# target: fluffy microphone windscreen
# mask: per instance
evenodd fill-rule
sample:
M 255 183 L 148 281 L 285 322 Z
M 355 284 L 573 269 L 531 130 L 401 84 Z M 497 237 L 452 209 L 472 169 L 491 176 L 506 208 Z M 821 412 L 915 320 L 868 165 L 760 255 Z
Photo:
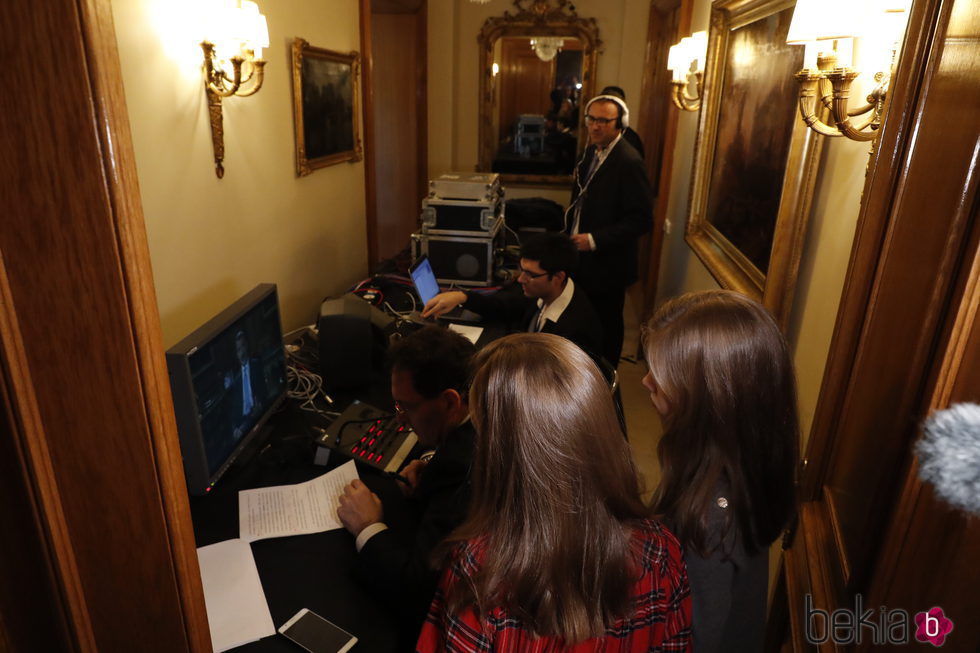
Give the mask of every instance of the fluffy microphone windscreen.
M 962 403 L 934 413 L 923 424 L 924 434 L 916 446 L 919 462 L 919 475 L 922 480 L 933 485 L 937 494 L 952 506 L 980 517 L 980 404 Z

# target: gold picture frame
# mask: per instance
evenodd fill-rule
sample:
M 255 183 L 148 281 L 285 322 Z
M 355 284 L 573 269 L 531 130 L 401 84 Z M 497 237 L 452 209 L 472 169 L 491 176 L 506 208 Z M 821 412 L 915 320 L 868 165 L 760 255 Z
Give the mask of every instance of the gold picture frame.
M 360 116 L 359 97 L 359 54 L 355 51 L 346 54 L 312 46 L 303 38 L 294 38 L 292 48 L 293 96 L 297 176 L 310 175 L 314 170 L 342 162 L 355 162 L 362 160 L 362 148 L 358 128 Z
M 803 48 L 784 43 L 796 0 L 716 0 L 712 5 L 704 94 L 695 149 L 694 168 L 685 240 L 722 287 L 737 290 L 763 303 L 785 329 L 792 306 L 797 272 L 805 236 L 822 140 L 799 119 L 797 112 L 798 85 L 793 76 L 803 65 Z
M 533 37 L 563 37 L 575 42 L 582 55 L 579 108 L 595 94 L 595 72 L 602 43 L 596 18 L 580 18 L 570 0 L 511 0 L 516 12 L 505 11 L 499 16 L 491 16 L 486 19 L 478 35 L 479 51 L 479 77 L 478 170 L 482 172 L 494 172 L 494 159 L 499 147 L 499 94 L 495 88 L 499 85 L 493 72 L 496 50 L 500 50 L 502 40 L 521 37 L 528 40 Z M 502 183 L 528 185 L 569 187 L 572 181 L 572 175 L 557 172 L 547 174 L 500 172 Z M 588 140 L 584 122 L 584 109 L 581 109 L 573 131 L 576 133 L 573 159 L 577 161 Z M 541 88 L 541 96 L 546 97 L 550 88 Z

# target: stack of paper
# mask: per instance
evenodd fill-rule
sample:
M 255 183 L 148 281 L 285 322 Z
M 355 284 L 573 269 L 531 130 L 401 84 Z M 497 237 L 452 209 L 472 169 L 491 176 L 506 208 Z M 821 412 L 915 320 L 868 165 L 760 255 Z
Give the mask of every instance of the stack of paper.
M 262 587 L 249 543 L 239 538 L 199 548 L 198 554 L 213 649 L 217 653 L 276 633 Z
M 354 462 L 350 461 L 328 473 L 304 483 L 239 491 L 240 538 L 247 541 L 286 536 L 320 532 L 343 527 L 336 514 L 343 488 L 358 477 Z

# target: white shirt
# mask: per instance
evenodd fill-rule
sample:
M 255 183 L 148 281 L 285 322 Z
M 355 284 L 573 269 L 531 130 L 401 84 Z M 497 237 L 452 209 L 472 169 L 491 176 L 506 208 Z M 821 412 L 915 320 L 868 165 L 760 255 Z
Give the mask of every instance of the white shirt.
M 537 331 L 541 331 L 546 321 L 557 322 L 569 304 L 574 293 L 574 283 L 571 278 L 567 278 L 565 286 L 561 294 L 545 308 L 544 305 L 544 300 L 539 298 L 537 302 L 539 310 L 537 326 Z
M 613 139 L 607 147 L 601 149 L 597 147 L 596 150 L 596 155 L 598 162 L 596 165 L 596 170 L 602 165 L 611 151 L 621 139 L 623 134 L 622 129 L 617 136 Z

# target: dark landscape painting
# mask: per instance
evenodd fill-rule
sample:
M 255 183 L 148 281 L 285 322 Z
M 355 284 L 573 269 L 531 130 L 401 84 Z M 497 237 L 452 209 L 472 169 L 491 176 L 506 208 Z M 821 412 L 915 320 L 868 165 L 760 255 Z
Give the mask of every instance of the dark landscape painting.
M 302 79 L 304 138 L 307 158 L 314 159 L 354 149 L 352 68 L 350 64 L 307 55 L 303 60 Z
M 298 176 L 310 174 L 313 170 L 345 161 L 355 162 L 361 159 L 361 146 L 358 134 L 358 73 L 359 57 L 357 52 L 342 53 L 311 46 L 303 39 L 298 38 L 293 41 L 293 101 L 296 130 L 296 163 Z
M 786 45 L 785 41 L 793 11 L 791 7 L 733 30 L 724 53 L 724 77 L 706 213 L 707 220 L 755 265 L 760 272 L 767 273 L 794 124 L 797 119 L 798 85 L 793 76 L 803 65 L 803 48 Z

